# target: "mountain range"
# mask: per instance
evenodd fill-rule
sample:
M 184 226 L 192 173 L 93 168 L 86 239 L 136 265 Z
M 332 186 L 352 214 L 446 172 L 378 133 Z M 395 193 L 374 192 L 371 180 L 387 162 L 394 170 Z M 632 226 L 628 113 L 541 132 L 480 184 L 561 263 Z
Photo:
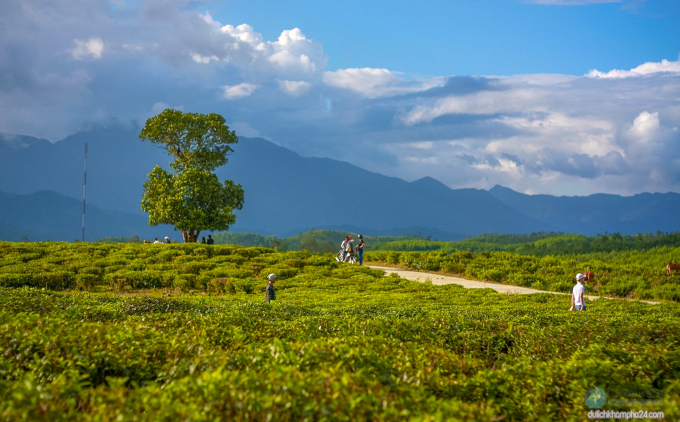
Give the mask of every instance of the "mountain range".
M 645 193 L 627 197 L 605 194 L 576 197 L 558 197 L 547 195 L 526 195 L 498 185 L 489 190 L 471 189 L 452 189 L 429 177 L 411 182 L 367 171 L 347 163 L 327 158 L 305 157 L 264 139 L 241 137 L 226 165 L 215 171 L 221 179 L 230 179 L 244 186 L 245 204 L 230 231 L 258 233 L 283 237 L 314 228 L 361 232 L 371 235 L 420 233 L 441 240 L 454 240 L 481 233 L 525 233 L 550 231 L 591 235 L 607 232 L 627 234 L 680 231 L 680 193 Z M 0 239 L 7 240 L 73 240 L 81 237 L 85 142 L 88 146 L 86 241 L 111 236 L 162 237 L 171 232 L 172 227 L 150 227 L 140 205 L 146 175 L 157 164 L 167 169 L 170 158 L 164 150 L 138 138 L 139 129 L 114 123 L 103 126 L 92 126 L 55 143 L 26 136 L 0 134 L 0 220 Z

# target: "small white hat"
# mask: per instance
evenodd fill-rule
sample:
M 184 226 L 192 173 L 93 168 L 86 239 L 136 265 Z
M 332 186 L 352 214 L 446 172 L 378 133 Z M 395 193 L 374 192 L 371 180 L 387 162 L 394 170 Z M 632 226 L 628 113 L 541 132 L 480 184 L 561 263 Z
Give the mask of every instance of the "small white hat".
M 273 273 L 272 273 L 267 276 L 267 279 L 271 281 L 273 279 L 277 279 L 277 276 Z
M 581 274 L 583 273 L 578 273 L 576 276 L 576 280 L 578 281 L 584 279 L 588 278 L 585 276 L 587 275 Z

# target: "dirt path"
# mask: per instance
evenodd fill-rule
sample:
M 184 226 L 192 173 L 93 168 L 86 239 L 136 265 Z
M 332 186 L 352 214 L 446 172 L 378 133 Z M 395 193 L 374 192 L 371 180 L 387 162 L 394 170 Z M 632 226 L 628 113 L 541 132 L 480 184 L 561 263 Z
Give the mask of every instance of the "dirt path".
M 429 279 L 435 285 L 455 284 L 460 285 L 466 288 L 490 288 L 500 293 L 511 294 L 523 294 L 546 293 L 560 295 L 570 295 L 565 293 L 546 291 L 524 287 L 486 282 L 466 279 L 460 277 L 450 276 L 434 273 L 422 272 L 410 270 L 406 270 L 394 267 L 390 267 L 370 265 L 365 265 L 370 268 L 384 270 L 386 276 L 393 272 L 403 278 L 414 281 L 423 282 Z M 600 298 L 613 299 L 612 298 L 590 295 L 584 296 L 590 300 L 595 300 Z M 644 301 L 640 301 L 651 304 L 657 304 L 660 302 Z

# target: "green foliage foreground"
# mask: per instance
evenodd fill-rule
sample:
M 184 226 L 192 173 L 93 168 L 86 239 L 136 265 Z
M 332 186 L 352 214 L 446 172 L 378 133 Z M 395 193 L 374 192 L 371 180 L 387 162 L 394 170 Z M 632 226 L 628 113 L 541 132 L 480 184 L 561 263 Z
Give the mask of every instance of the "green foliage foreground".
M 440 286 L 383 276 L 381 271 L 335 263 L 331 257 L 298 252 L 277 253 L 271 249 L 190 245 L 3 244 L 0 268 L 26 264 L 62 266 L 63 273 L 89 274 L 102 267 L 102 278 L 119 271 L 172 273 L 173 278 L 158 277 L 159 283 L 178 283 L 170 290 L 152 290 L 151 294 L 135 294 L 131 280 L 119 288 L 133 295 L 80 292 L 56 292 L 39 288 L 0 288 L 0 420 L 101 420 L 292 420 L 511 420 L 586 420 L 585 392 L 596 386 L 610 393 L 602 409 L 663 411 L 667 421 L 680 418 L 680 305 L 673 303 L 655 305 L 619 300 L 589 300 L 587 312 L 568 312 L 568 297 L 548 294 L 506 296 L 487 289 L 466 290 L 456 285 Z M 265 275 L 269 271 L 278 273 L 277 304 L 264 304 Z M 210 271 L 222 290 L 206 288 L 210 294 L 178 294 L 183 289 L 198 288 L 203 273 Z M 624 401 L 645 400 L 642 405 L 625 405 Z

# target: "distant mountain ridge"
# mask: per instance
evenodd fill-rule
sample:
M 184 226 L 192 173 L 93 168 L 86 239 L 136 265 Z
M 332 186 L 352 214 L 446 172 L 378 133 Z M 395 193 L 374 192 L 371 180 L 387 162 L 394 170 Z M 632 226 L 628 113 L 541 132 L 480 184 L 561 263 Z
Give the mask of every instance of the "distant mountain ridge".
M 51 191 L 41 191 L 28 195 L 17 195 L 0 192 L 0 240 L 19 241 L 25 238 L 31 241 L 49 240 L 56 241 L 73 241 L 82 239 L 82 200 L 76 200 Z M 152 227 L 147 225 L 147 218 L 143 215 L 105 210 L 95 206 L 88 206 L 86 210 L 86 240 L 94 240 L 110 236 L 110 233 L 119 233 L 129 236 L 136 234 L 148 239 L 159 238 L 166 236 L 177 239 L 177 235 L 173 235 L 173 228 L 163 225 Z
M 245 191 L 245 205 L 231 231 L 287 236 L 313 229 L 338 229 L 369 234 L 420 234 L 443 240 L 453 240 L 480 233 L 525 233 L 551 231 L 591 235 L 607 231 L 628 233 L 680 230 L 680 193 L 644 194 L 627 197 L 612 195 L 593 195 L 586 197 L 555 197 L 547 195 L 525 195 L 497 185 L 489 191 L 474 189 L 451 189 L 435 179 L 428 177 L 411 182 L 367 171 L 347 163 L 327 158 L 303 157 L 296 153 L 260 138 L 241 138 L 227 164 L 217 170 L 218 177 L 241 183 Z M 75 220 L 80 224 L 84 163 L 84 143 L 88 142 L 88 205 L 110 213 L 111 222 L 123 213 L 130 224 L 115 223 L 101 237 L 143 235 L 147 233 L 146 216 L 139 207 L 146 176 L 157 164 L 166 168 L 170 158 L 165 151 L 139 139 L 137 130 L 111 124 L 79 132 L 53 144 L 36 138 L 0 134 L 0 191 L 19 196 L 42 191 L 54 191 L 81 204 Z M 54 219 L 54 226 L 59 226 L 60 212 L 68 207 L 63 200 L 43 193 L 30 199 L 54 213 L 38 217 L 45 220 Z M 20 197 L 4 195 L 0 221 L 8 223 L 13 204 L 20 204 Z M 26 215 L 25 219 L 11 217 L 16 230 L 25 232 L 37 223 Z
M 629 197 L 607 194 L 598 194 L 582 197 L 558 197 L 547 195 L 526 195 L 498 185 L 488 192 L 510 207 L 530 217 L 538 219 L 554 227 L 559 232 L 591 234 L 610 232 L 617 232 L 631 234 L 661 231 L 666 232 L 676 232 L 680 223 L 680 193 L 642 193 Z M 597 227 L 597 233 L 592 231 L 593 227 Z

